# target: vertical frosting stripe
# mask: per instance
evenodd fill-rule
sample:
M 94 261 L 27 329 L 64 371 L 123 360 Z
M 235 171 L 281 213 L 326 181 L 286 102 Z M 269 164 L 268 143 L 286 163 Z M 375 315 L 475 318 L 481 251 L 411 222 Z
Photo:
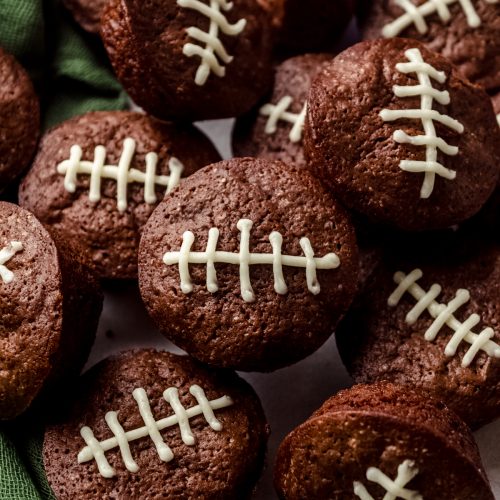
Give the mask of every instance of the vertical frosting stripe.
M 236 24 L 230 24 L 222 11 L 228 12 L 233 9 L 234 4 L 225 0 L 209 0 L 208 5 L 200 0 L 177 0 L 177 3 L 180 7 L 193 10 L 210 20 L 209 32 L 205 32 L 194 26 L 186 28 L 187 33 L 190 38 L 204 46 L 191 43 L 186 43 L 183 48 L 183 52 L 187 57 L 191 57 L 195 56 L 200 57 L 201 61 L 195 76 L 195 81 L 196 85 L 201 86 L 205 85 L 211 73 L 219 77 L 224 77 L 226 72 L 225 66 L 233 61 L 233 57 L 229 55 L 219 37 L 220 32 L 228 36 L 236 36 L 242 33 L 246 26 L 247 21 L 241 18 Z

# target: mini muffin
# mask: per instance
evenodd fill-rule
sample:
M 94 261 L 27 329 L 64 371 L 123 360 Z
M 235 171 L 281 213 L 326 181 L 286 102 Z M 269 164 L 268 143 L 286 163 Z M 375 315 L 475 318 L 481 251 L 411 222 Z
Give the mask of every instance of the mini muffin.
M 277 43 L 281 49 L 296 53 L 329 49 L 343 34 L 352 17 L 355 4 L 354 0 L 309 0 L 305 2 L 301 0 L 271 0 L 274 6 L 277 30 Z
M 290 433 L 281 444 L 277 455 L 275 471 L 275 485 L 279 498 L 288 500 L 303 499 L 379 499 L 438 500 L 446 499 L 461 500 L 494 500 L 473 436 L 465 424 L 442 403 L 412 389 L 386 382 L 370 385 L 358 385 L 340 392 L 331 398 L 305 422 Z
M 111 0 L 105 8 L 101 21 L 102 37 L 117 76 L 134 101 L 148 112 L 159 118 L 190 121 L 238 116 L 250 110 L 271 87 L 272 15 L 267 4 L 253 0 L 241 0 L 237 2 L 198 0 Z
M 472 427 L 476 428 L 500 416 L 500 246 L 475 239 L 476 248 L 465 250 L 454 244 L 438 245 L 433 237 L 414 251 L 391 253 L 369 279 L 368 283 L 336 333 L 338 348 L 347 369 L 356 382 L 362 383 L 386 380 L 421 388 L 442 400 Z
M 34 155 L 40 128 L 39 103 L 29 76 L 19 64 L 14 57 L 8 54 L 0 46 L 0 192 L 28 166 Z
M 219 156 L 210 142 L 198 131 L 192 127 L 165 123 L 139 113 L 106 111 L 90 113 L 67 121 L 48 132 L 43 139 L 33 166 L 23 181 L 19 193 L 20 204 L 32 212 L 45 224 L 56 229 L 69 238 L 79 240 L 91 257 L 101 277 L 110 278 L 135 278 L 137 274 L 137 252 L 141 230 L 155 207 L 168 192 L 172 191 L 181 180 L 203 166 L 218 160 Z
M 478 212 L 494 190 L 500 173 L 500 133 L 490 99 L 484 90 L 462 77 L 453 65 L 415 40 L 394 38 L 361 43 L 349 48 L 334 59 L 314 81 L 310 92 L 304 138 L 304 148 L 308 166 L 347 206 L 374 221 L 409 231 L 440 229 L 462 222 Z
M 95 334 L 102 305 L 102 296 L 98 282 L 91 270 L 82 250 L 73 243 L 69 244 L 55 234 L 51 236 L 31 213 L 13 204 L 0 201 L 0 420 L 11 419 L 21 414 L 42 391 L 47 391 L 77 375 L 87 359 Z
M 144 230 L 139 251 L 139 283 L 143 300 L 153 320 L 166 337 L 197 359 L 211 365 L 242 370 L 270 371 L 293 363 L 309 355 L 325 342 L 350 304 L 357 286 L 358 264 L 354 231 L 347 214 L 310 174 L 304 170 L 275 161 L 243 158 L 211 165 L 193 175 L 157 207 Z
M 98 34 L 100 29 L 100 18 L 103 10 L 106 4 L 107 0 L 63 0 L 63 3 L 67 9 L 71 12 L 76 22 L 82 26 L 82 28 L 91 33 Z
M 101 362 L 86 374 L 72 393 L 71 407 L 46 429 L 43 448 L 43 459 L 48 481 L 57 499 L 94 498 L 174 498 L 178 499 L 211 498 L 223 499 L 248 498 L 262 468 L 268 433 L 267 423 L 259 400 L 250 386 L 233 373 L 210 371 L 187 357 L 151 350 L 130 351 Z
M 301 166 L 305 166 L 302 142 L 303 129 L 306 115 L 306 103 L 311 83 L 317 74 L 321 72 L 326 62 L 332 59 L 333 55 L 323 54 L 308 54 L 289 59 L 281 64 L 276 68 L 274 89 L 272 95 L 263 101 L 261 105 L 251 113 L 237 120 L 233 136 L 233 149 L 236 157 L 251 156 L 279 160 Z
M 496 0 L 477 0 L 471 1 L 453 0 L 435 2 L 431 0 L 378 0 L 368 1 L 364 0 L 359 9 L 360 25 L 365 39 L 401 37 L 416 39 L 426 44 L 429 49 L 440 53 L 457 66 L 462 75 L 474 82 L 480 84 L 488 89 L 500 88 L 500 3 Z

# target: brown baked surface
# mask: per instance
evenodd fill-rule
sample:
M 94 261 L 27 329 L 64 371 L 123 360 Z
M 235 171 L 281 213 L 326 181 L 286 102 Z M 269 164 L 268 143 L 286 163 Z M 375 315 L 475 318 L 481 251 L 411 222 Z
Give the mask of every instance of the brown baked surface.
M 26 168 L 33 158 L 38 138 L 40 125 L 39 103 L 29 76 L 13 56 L 9 55 L 0 46 L 0 192 Z
M 437 500 L 448 498 L 458 500 L 494 500 L 472 435 L 464 423 L 441 403 L 411 389 L 386 382 L 371 385 L 358 385 L 339 393 L 331 398 L 305 422 L 288 435 L 279 448 L 275 471 L 275 485 L 280 498 L 291 500 L 302 498 L 343 500 L 347 498 L 355 498 L 353 481 L 361 482 L 374 498 L 382 498 L 386 491 L 376 483 L 366 479 L 368 467 L 377 467 L 392 480 L 396 478 L 398 466 L 406 460 L 413 460 L 419 472 L 407 485 L 408 489 L 418 491 L 424 499 Z
M 394 38 L 364 42 L 350 47 L 335 58 L 313 82 L 308 103 L 308 113 L 304 134 L 304 148 L 309 167 L 338 197 L 345 205 L 375 221 L 407 230 L 442 229 L 465 220 L 479 211 L 495 188 L 500 170 L 499 148 L 500 133 L 489 97 L 481 87 L 472 84 L 458 73 L 457 69 L 441 56 L 430 51 L 418 41 Z M 438 161 L 456 172 L 456 179 L 449 180 L 437 175 L 433 192 L 429 198 L 421 198 L 420 193 L 425 173 L 406 172 L 400 168 L 401 160 L 426 160 L 426 147 L 399 143 L 393 139 L 394 131 L 401 130 L 410 136 L 418 136 L 424 133 L 421 119 L 400 119 L 393 121 L 383 121 L 379 114 L 383 109 L 396 110 L 420 109 L 420 97 L 396 97 L 392 86 L 412 86 L 419 85 L 415 73 L 404 74 L 395 68 L 398 63 L 407 62 L 405 50 L 418 47 L 424 60 L 438 70 L 445 72 L 447 79 L 443 85 L 433 80 L 434 89 L 449 91 L 451 103 L 443 106 L 434 100 L 433 109 L 462 123 L 465 131 L 461 134 L 434 120 L 437 136 L 460 149 L 455 157 L 438 152 Z
M 493 340 L 500 344 L 500 250 L 497 244 L 481 241 L 481 249 L 462 251 L 455 247 L 446 249 L 433 248 L 432 239 L 428 239 L 427 251 L 424 245 L 412 255 L 402 253 L 398 256 L 389 254 L 369 280 L 368 284 L 337 331 L 337 342 L 342 359 L 356 382 L 364 383 L 385 380 L 421 388 L 442 400 L 474 428 L 478 427 L 500 416 L 500 360 L 489 356 L 481 350 L 468 367 L 462 367 L 462 360 L 470 345 L 464 341 L 460 343 L 456 355 L 452 357 L 447 357 L 443 351 L 455 332 L 445 324 L 433 342 L 425 341 L 424 334 L 434 320 L 426 309 L 412 326 L 405 321 L 406 315 L 418 302 L 406 292 L 397 306 L 391 308 L 386 301 L 397 287 L 392 277 L 396 271 L 401 271 L 408 275 L 414 268 L 420 268 L 424 274 L 417 282 L 425 292 L 435 283 L 442 287 L 442 292 L 436 299 L 437 303 L 449 304 L 459 289 L 468 289 L 471 296 L 470 300 L 456 311 L 455 317 L 463 322 L 474 312 L 482 319 L 472 331 L 479 333 L 486 327 L 492 327 L 495 333 Z
M 44 463 L 49 482 L 58 499 L 121 498 L 187 498 L 220 499 L 248 498 L 262 467 L 268 432 L 266 420 L 258 398 L 250 386 L 233 373 L 210 371 L 187 357 L 151 350 L 140 350 L 127 352 L 103 361 L 82 377 L 80 383 L 74 390 L 70 410 L 46 429 L 43 451 Z M 134 474 L 126 469 L 118 449 L 109 450 L 105 456 L 117 472 L 114 478 L 105 478 L 99 474 L 95 461 L 78 464 L 77 453 L 86 445 L 80 434 L 81 426 L 89 426 L 99 441 L 113 436 L 104 419 L 106 412 L 117 411 L 119 422 L 126 431 L 141 427 L 144 423 L 132 394 L 135 388 L 145 388 L 153 415 L 157 420 L 174 414 L 171 407 L 161 396 L 168 387 L 178 387 L 180 400 L 185 409 L 196 405 L 196 399 L 187 391 L 193 383 L 201 386 L 210 400 L 226 396 L 233 398 L 234 405 L 215 411 L 215 416 L 222 424 L 222 431 L 214 432 L 202 416 L 191 418 L 189 422 L 196 441 L 194 447 L 183 444 L 178 426 L 167 428 L 160 432 L 163 439 L 173 452 L 175 458 L 169 463 L 161 462 L 151 438 L 145 437 L 130 443 L 131 454 L 140 469 Z
M 347 309 L 354 295 L 358 275 L 357 252 L 353 227 L 345 211 L 307 171 L 278 162 L 246 158 L 227 161 L 209 166 L 193 175 L 156 209 L 144 230 L 139 252 L 139 282 L 144 303 L 157 326 L 167 337 L 194 357 L 211 365 L 246 370 L 268 371 L 291 364 L 307 356 L 320 347 L 332 333 L 337 322 Z M 273 253 L 269 238 L 271 231 L 279 231 L 283 236 L 282 255 L 304 256 L 299 241 L 305 236 L 309 238 L 315 254 L 318 258 L 334 251 L 341 261 L 338 269 L 318 270 L 317 276 L 321 289 L 318 295 L 312 294 L 307 288 L 305 268 L 283 267 L 288 293 L 281 296 L 274 291 L 273 265 L 252 265 L 249 272 L 256 302 L 245 302 L 240 293 L 239 265 L 216 264 L 219 291 L 212 293 L 206 289 L 206 265 L 189 265 L 194 288 L 191 294 L 181 292 L 178 265 L 165 265 L 162 258 L 166 251 L 179 251 L 184 231 L 193 231 L 195 238 L 191 251 L 205 251 L 210 228 L 217 227 L 220 233 L 217 249 L 238 253 L 240 236 L 236 223 L 245 217 L 254 223 L 250 236 L 250 252 Z
M 83 151 L 82 160 L 93 161 L 95 146 L 104 145 L 107 151 L 106 165 L 118 165 L 125 138 L 132 137 L 138 145 L 130 167 L 145 172 L 145 155 L 150 152 L 158 153 L 157 175 L 170 173 L 168 162 L 173 157 L 179 159 L 184 166 L 183 177 L 188 176 L 198 169 L 220 159 L 218 154 L 208 139 L 192 126 L 166 123 L 139 113 L 106 111 L 89 113 L 69 120 L 49 131 L 42 140 L 33 166 L 23 181 L 19 193 L 19 203 L 31 211 L 44 223 L 60 232 L 68 238 L 78 240 L 91 257 L 101 277 L 112 278 L 135 278 L 137 274 L 137 251 L 142 228 L 158 203 L 165 195 L 165 188 L 156 185 L 157 203 L 147 204 L 144 199 L 144 185 L 137 183 L 128 184 L 127 193 L 128 205 L 125 212 L 120 213 L 117 208 L 117 182 L 110 179 L 102 179 L 100 202 L 89 201 L 90 175 L 78 175 L 76 193 L 69 193 L 64 186 L 65 175 L 57 173 L 57 165 L 70 157 L 70 149 L 75 144 L 80 145 Z
M 245 28 L 239 35 L 231 36 L 219 33 L 219 39 L 233 59 L 226 67 L 226 75 L 221 78 L 212 73 L 204 85 L 200 86 L 195 83 L 195 75 L 202 59 L 198 56 L 188 57 L 182 53 L 185 43 L 199 44 L 185 32 L 191 26 L 207 32 L 210 24 L 209 18 L 192 9 L 179 6 L 176 0 L 111 0 L 105 8 L 101 22 L 101 33 L 112 64 L 119 79 L 134 101 L 152 115 L 165 119 L 193 121 L 238 116 L 250 110 L 271 87 L 272 15 L 267 6 L 253 0 L 238 0 L 231 10 L 223 13 L 231 25 L 243 18 L 247 21 Z

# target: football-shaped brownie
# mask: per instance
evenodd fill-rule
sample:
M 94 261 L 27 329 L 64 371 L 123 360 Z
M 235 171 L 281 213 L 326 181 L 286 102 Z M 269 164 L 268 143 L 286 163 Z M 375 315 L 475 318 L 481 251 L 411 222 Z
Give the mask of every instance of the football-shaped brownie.
M 44 391 L 50 390 L 77 375 L 86 361 L 93 342 L 102 305 L 102 296 L 97 278 L 93 274 L 83 251 L 73 241 L 70 245 L 56 234 L 51 236 L 38 220 L 29 212 L 13 204 L 0 202 L 0 420 L 12 419 L 27 409 L 31 402 Z
M 420 388 L 442 400 L 472 427 L 477 427 L 500 416 L 500 247 L 495 243 L 475 239 L 476 249 L 468 242 L 461 247 L 451 243 L 467 236 L 466 232 L 444 245 L 438 244 L 435 237 L 427 238 L 427 245 L 414 244 L 413 251 L 392 252 L 386 255 L 384 261 L 368 280 L 368 283 L 336 333 L 337 342 L 342 359 L 356 382 L 369 382 L 387 380 Z
M 398 37 L 417 39 L 424 43 L 432 50 L 438 52 L 455 64 L 463 75 L 472 81 L 490 89 L 498 89 L 500 85 L 500 3 L 496 0 L 375 0 L 371 1 L 363 0 L 358 9 L 361 28 L 365 38 Z
M 158 206 L 144 229 L 139 252 L 139 283 L 143 300 L 153 320 L 166 337 L 200 361 L 216 366 L 251 371 L 268 371 L 291 364 L 309 355 L 325 342 L 350 304 L 357 286 L 358 274 L 357 250 L 353 228 L 346 212 L 307 171 L 275 161 L 245 158 L 227 161 L 209 166 L 193 175 Z
M 306 103 L 312 80 L 320 73 L 325 63 L 333 58 L 330 54 L 308 54 L 289 59 L 282 63 L 276 68 L 274 89 L 272 95 L 265 99 L 257 109 L 237 120 L 233 135 L 233 148 L 235 155 L 240 157 L 249 156 L 279 160 L 299 166 L 305 166 L 305 162 L 302 143 L 303 129 L 306 116 Z
M 351 47 L 336 57 L 313 82 L 308 102 L 304 138 L 304 148 L 308 167 L 350 208 L 377 222 L 406 230 L 442 229 L 470 218 L 484 205 L 496 186 L 500 171 L 500 135 L 490 98 L 483 89 L 465 79 L 450 62 L 415 40 L 394 38 L 360 43 Z
M 208 139 L 191 126 L 166 123 L 139 113 L 106 111 L 89 113 L 65 122 L 48 132 L 43 138 L 33 166 L 23 181 L 19 193 L 20 204 L 32 212 L 45 224 L 56 229 L 69 238 L 79 240 L 91 257 L 101 277 L 112 278 L 135 278 L 137 274 L 137 252 L 142 228 L 158 203 L 185 178 L 198 169 L 220 159 L 218 154 Z
M 109 0 L 101 20 L 101 33 L 114 69 L 119 79 L 135 102 L 151 114 L 160 118 L 190 121 L 238 116 L 250 110 L 270 88 L 272 75 L 271 57 L 272 51 L 272 13 L 266 1 L 240 0 L 233 2 L 222 0 Z
M 128 352 L 101 362 L 82 377 L 80 382 L 71 393 L 70 410 L 64 411 L 65 405 L 60 405 L 58 418 L 46 429 L 43 448 L 44 463 L 48 481 L 58 499 L 111 498 L 233 499 L 249 497 L 262 468 L 268 433 L 268 427 L 259 399 L 249 385 L 233 373 L 211 371 L 187 357 L 150 350 Z
M 289 500 L 357 499 L 366 500 L 380 499 L 435 500 L 449 499 L 460 500 L 494 500 L 472 433 L 464 423 L 442 403 L 412 389 L 386 382 L 371 385 L 358 385 L 339 393 L 331 398 L 305 422 L 290 433 L 281 444 L 277 456 L 275 470 L 275 483 L 279 498 Z

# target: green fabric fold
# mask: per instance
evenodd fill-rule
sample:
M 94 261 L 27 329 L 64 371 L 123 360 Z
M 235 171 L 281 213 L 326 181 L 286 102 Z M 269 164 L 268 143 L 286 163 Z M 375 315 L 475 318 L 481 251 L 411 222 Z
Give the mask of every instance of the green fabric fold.
M 121 86 L 114 76 L 101 43 L 97 36 L 87 34 L 73 21 L 69 13 L 65 11 L 58 0 L 0 0 L 0 45 L 16 57 L 31 75 L 41 99 L 44 128 L 52 126 L 73 116 L 95 110 L 108 110 L 125 109 L 128 105 L 128 99 Z

